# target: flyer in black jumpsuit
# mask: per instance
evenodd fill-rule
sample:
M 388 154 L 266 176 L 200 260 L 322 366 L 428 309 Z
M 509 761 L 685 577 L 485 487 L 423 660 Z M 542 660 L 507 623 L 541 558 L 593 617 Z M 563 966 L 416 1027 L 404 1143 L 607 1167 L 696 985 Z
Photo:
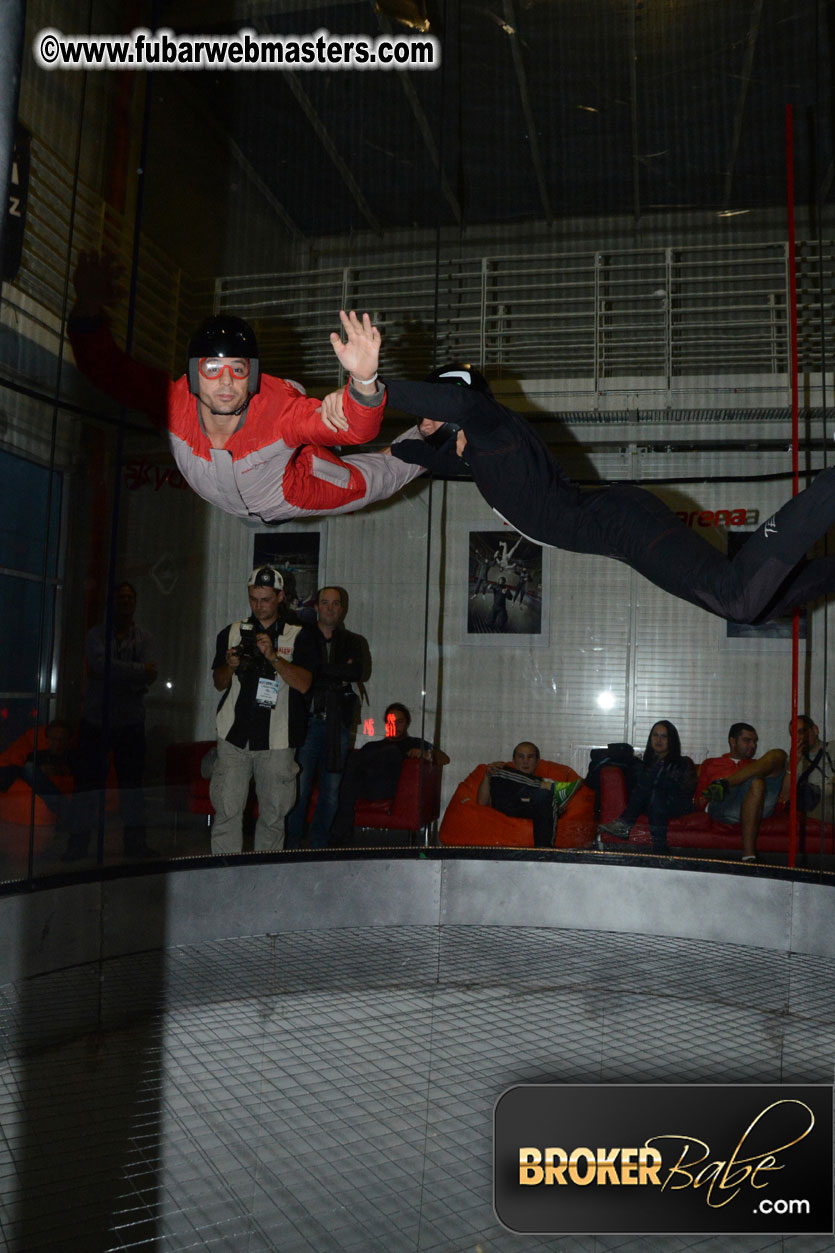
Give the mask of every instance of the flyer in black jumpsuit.
M 417 417 L 458 424 L 467 436 L 464 458 L 483 497 L 510 525 L 535 542 L 575 552 L 602 555 L 620 560 L 669 593 L 736 623 L 759 623 L 785 614 L 835 589 L 835 556 L 806 560 L 806 552 L 835 522 L 835 467 L 820 472 L 810 486 L 788 502 L 753 533 L 732 560 L 684 524 L 664 503 L 645 489 L 629 485 L 581 489 L 567 477 L 530 423 L 489 396 L 470 388 L 441 383 L 386 381 L 388 404 Z M 453 439 L 438 450 L 423 441 L 407 440 L 396 444 L 391 451 L 400 458 L 442 473 L 460 468 Z

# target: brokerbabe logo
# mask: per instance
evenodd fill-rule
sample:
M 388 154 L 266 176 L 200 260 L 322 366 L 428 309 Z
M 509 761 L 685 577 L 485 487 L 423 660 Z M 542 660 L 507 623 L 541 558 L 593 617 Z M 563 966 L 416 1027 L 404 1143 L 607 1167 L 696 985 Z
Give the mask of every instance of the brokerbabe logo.
M 833 1229 L 833 1090 L 831 1085 L 590 1085 L 531 1085 L 514 1087 L 503 1094 L 494 1110 L 494 1202 L 498 1220 L 513 1231 L 527 1233 L 831 1233 Z

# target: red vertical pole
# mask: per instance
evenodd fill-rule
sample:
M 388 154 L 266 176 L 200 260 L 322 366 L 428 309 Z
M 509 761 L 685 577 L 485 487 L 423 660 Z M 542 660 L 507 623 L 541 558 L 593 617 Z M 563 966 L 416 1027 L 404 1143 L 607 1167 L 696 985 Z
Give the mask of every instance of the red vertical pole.
M 794 193 L 793 121 L 792 107 L 789 103 L 786 107 L 786 149 L 787 213 L 790 351 L 788 364 L 791 378 L 792 412 L 792 471 L 793 477 L 792 494 L 797 495 L 799 488 L 799 410 L 796 267 Z M 792 635 L 791 736 L 791 746 L 789 768 L 791 778 L 788 865 L 793 868 L 796 863 L 797 839 L 797 808 L 796 787 L 798 751 L 797 742 L 798 692 L 799 680 L 799 611 L 793 614 Z

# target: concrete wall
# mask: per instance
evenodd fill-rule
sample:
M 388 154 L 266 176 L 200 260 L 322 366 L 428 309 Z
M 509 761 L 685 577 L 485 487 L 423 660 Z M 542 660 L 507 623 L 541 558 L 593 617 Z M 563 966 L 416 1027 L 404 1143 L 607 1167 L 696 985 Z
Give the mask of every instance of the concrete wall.
M 339 928 L 471 926 L 563 928 L 691 939 L 835 959 L 835 935 L 831 926 L 832 887 L 749 876 L 556 861 L 552 863 L 428 856 L 412 859 L 264 861 L 253 864 L 189 869 L 163 875 L 136 875 L 0 898 L 0 917 L 6 941 L 0 951 L 0 985 L 132 954 L 237 937 L 305 931 L 332 931 L 337 945 Z

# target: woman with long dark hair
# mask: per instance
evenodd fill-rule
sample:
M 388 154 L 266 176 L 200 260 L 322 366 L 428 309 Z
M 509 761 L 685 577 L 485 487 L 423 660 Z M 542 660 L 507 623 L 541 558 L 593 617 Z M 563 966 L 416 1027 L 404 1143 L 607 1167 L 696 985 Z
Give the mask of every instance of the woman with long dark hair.
M 667 829 L 669 819 L 692 812 L 697 776 L 696 767 L 690 758 L 682 755 L 679 733 L 669 720 L 660 720 L 651 727 L 644 753 L 642 770 L 632 790 L 626 807 L 618 819 L 600 826 L 600 831 L 616 838 L 626 839 L 640 814 L 646 812 L 649 822 L 653 853 L 667 853 Z

